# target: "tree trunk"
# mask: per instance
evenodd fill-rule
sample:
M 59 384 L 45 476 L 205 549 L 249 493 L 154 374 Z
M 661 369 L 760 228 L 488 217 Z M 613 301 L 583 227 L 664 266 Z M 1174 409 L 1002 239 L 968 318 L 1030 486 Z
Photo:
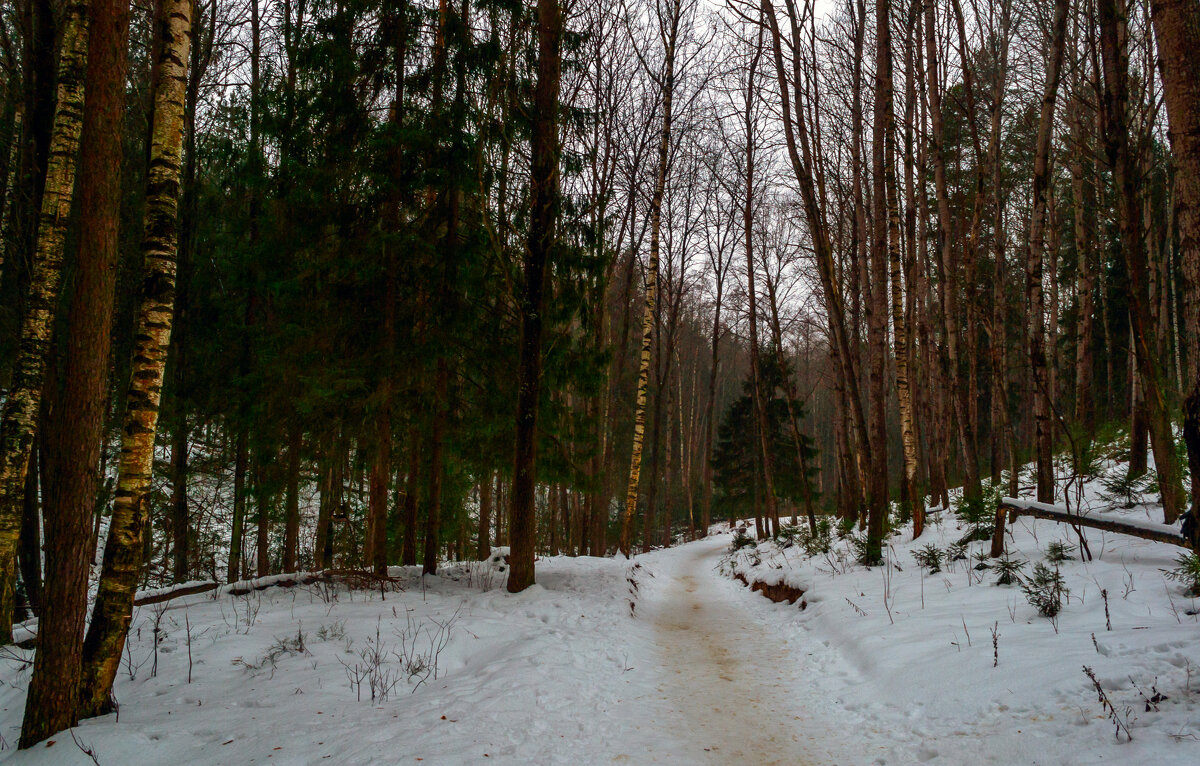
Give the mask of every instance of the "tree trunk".
M 845 394 L 840 398 L 849 417 L 850 432 L 846 436 L 847 442 L 854 442 L 867 453 L 871 450 L 860 393 L 858 378 L 852 355 L 850 332 L 847 327 L 845 305 L 835 265 L 828 227 L 822 211 L 814 172 L 815 164 L 812 139 L 808 122 L 810 115 L 806 106 L 801 56 L 793 57 L 790 77 L 783 52 L 784 42 L 772 0 L 762 0 L 762 12 L 766 19 L 771 37 L 771 50 L 781 96 L 780 109 L 788 157 L 800 191 L 804 215 L 812 237 L 820 281 L 839 374 L 835 376 L 835 385 L 840 385 Z M 792 0 L 786 0 L 790 25 L 789 45 L 798 50 L 802 47 L 799 18 Z M 844 474 L 856 482 L 849 490 L 857 492 L 857 474 L 850 465 Z M 842 452 L 848 461 L 854 460 L 848 443 Z M 877 511 L 886 514 L 886 507 Z M 795 84 L 789 88 L 789 79 Z
M 869 488 L 871 499 L 868 516 L 866 559 L 870 562 L 880 561 L 888 506 L 886 395 L 888 296 L 888 259 L 893 250 L 899 259 L 899 225 L 895 194 L 893 86 L 890 17 L 890 0 L 875 0 L 876 48 L 872 148 L 872 182 L 873 226 L 870 263 L 871 267 L 870 299 L 868 305 L 870 360 L 869 380 L 870 468 Z
M 1094 392 L 1093 359 L 1095 266 L 1093 236 L 1096 229 L 1094 175 L 1089 155 L 1090 143 L 1089 121 L 1084 119 L 1085 104 L 1081 93 L 1081 86 L 1077 84 L 1071 110 L 1072 143 L 1070 165 L 1074 211 L 1073 233 L 1077 260 L 1077 318 L 1075 338 L 1076 363 L 1075 368 L 1075 419 L 1086 435 L 1094 431 Z
M 515 457 L 510 513 L 511 538 L 510 567 L 507 589 L 515 594 L 534 584 L 534 553 L 537 532 L 534 503 L 538 414 L 542 382 L 543 293 L 546 287 L 548 268 L 556 242 L 559 205 L 559 158 L 558 109 L 561 62 L 560 46 L 563 30 L 562 9 L 558 0 L 537 0 L 538 71 L 534 94 L 530 181 L 530 223 L 524 269 L 524 289 L 521 303 Z
M 1036 144 L 1032 193 L 1033 204 L 1030 221 L 1026 276 L 1026 293 L 1030 316 L 1030 353 L 1034 407 L 1037 479 L 1037 500 L 1050 504 L 1054 500 L 1055 486 L 1053 462 L 1053 424 L 1051 420 L 1051 391 L 1048 375 L 1045 342 L 1045 304 L 1043 290 L 1044 245 L 1051 170 L 1051 148 L 1056 100 L 1064 52 L 1065 32 L 1069 3 L 1065 0 L 1056 0 L 1051 32 L 1052 36 L 1049 61 L 1044 85 Z
M 645 280 L 645 297 L 639 370 L 635 407 L 633 442 L 620 541 L 620 550 L 629 556 L 632 519 L 636 513 L 645 428 L 647 394 L 651 364 L 651 349 L 657 312 L 662 208 L 667 178 L 669 174 L 675 79 L 675 54 L 682 9 L 680 1 L 668 4 L 665 11 L 671 17 L 659 20 L 664 27 L 665 61 L 659 84 L 662 100 L 662 120 L 660 128 L 655 183 L 650 201 L 650 245 Z M 647 507 L 646 514 L 653 514 L 653 508 Z
M 245 520 L 246 494 L 246 480 L 248 461 L 248 452 L 246 426 L 239 423 L 235 443 L 235 457 L 233 490 L 234 502 L 229 555 L 227 566 L 227 582 L 236 582 L 240 578 Z
M 757 292 L 755 285 L 754 240 L 755 160 L 756 140 L 755 135 L 754 100 L 756 85 L 756 74 L 762 51 L 762 26 L 750 61 L 744 94 L 743 128 L 745 136 L 744 196 L 741 203 L 743 244 L 746 262 L 747 293 L 753 404 L 757 429 L 761 474 L 763 482 L 766 516 L 770 524 L 778 524 L 778 510 L 774 484 L 772 452 L 769 441 L 770 435 L 766 411 L 766 400 L 773 394 L 764 388 L 758 327 Z
M 177 583 L 188 582 L 189 530 L 189 522 L 187 492 L 188 460 L 188 429 L 181 402 L 177 397 L 176 402 L 179 408 L 178 421 L 172 434 L 171 453 L 171 471 L 172 491 L 171 496 L 173 547 L 173 580 Z M 173 361 L 180 362 L 178 355 Z
M 83 650 L 84 674 L 80 698 L 82 715 L 93 715 L 110 710 L 111 689 L 118 669 L 131 616 L 138 573 L 142 563 L 142 533 L 148 529 L 150 486 L 160 399 L 172 324 L 178 232 L 178 211 L 184 99 L 193 4 L 187 0 L 160 0 L 157 13 L 160 42 L 156 67 L 142 251 L 145 263 L 139 292 L 133 358 L 126 400 L 117 488 L 98 592 Z
M 421 465 L 420 434 L 415 425 L 410 427 L 408 436 L 409 452 L 409 462 L 405 490 L 403 540 L 401 562 L 404 566 L 416 566 L 416 542 L 417 538 L 419 478 Z
M 84 658 L 79 650 L 87 613 L 87 579 L 91 562 L 91 524 L 100 478 L 97 471 L 104 420 L 118 243 L 126 50 L 129 10 L 122 0 L 96 0 L 88 7 L 87 108 L 83 115 L 79 189 L 81 210 L 78 259 L 68 322 L 61 388 L 56 391 L 51 380 L 48 398 L 52 403 L 45 426 L 46 459 L 54 477 L 45 499 L 46 571 L 53 573 L 44 584 L 36 653 L 19 744 L 24 749 L 78 722 L 77 706 Z
M 444 436 L 449 412 L 449 370 L 448 363 L 444 356 L 440 356 L 436 363 L 434 390 L 435 411 L 431 428 L 428 475 L 428 504 L 425 522 L 422 566 L 424 574 L 436 574 L 440 550 Z
M 283 553 L 282 572 L 288 573 L 296 571 L 300 524 L 299 501 L 300 463 L 300 452 L 302 445 L 302 432 L 300 426 L 293 420 L 288 425 L 287 470 L 285 498 L 284 545 Z
M 1186 389 L 1183 425 L 1191 479 L 1193 550 L 1200 541 L 1200 524 L 1195 523 L 1200 505 L 1200 58 L 1195 54 L 1200 48 L 1200 8 L 1191 0 L 1150 0 L 1150 9 L 1160 57 L 1171 144 L 1175 166 L 1175 203 L 1180 245 L 1183 303 L 1191 384 Z
M 957 291 L 961 282 L 953 247 L 956 237 L 950 205 L 945 154 L 944 117 L 938 65 L 937 23 L 934 3 L 927 3 L 924 9 L 927 77 L 926 87 L 929 113 L 931 118 L 930 155 L 933 162 L 939 226 L 939 271 L 941 278 L 939 293 L 945 337 L 941 362 L 942 381 L 954 412 L 962 461 L 965 498 L 979 498 L 981 490 L 975 431 L 966 389 L 959 380 L 959 334 L 960 330 Z
M 337 466 L 340 461 L 340 437 L 335 437 L 332 446 L 326 448 L 322 457 L 323 464 L 317 525 L 315 534 L 313 564 L 317 570 L 329 569 L 332 565 L 332 520 L 340 493 L 340 475 Z
M 253 474 L 255 486 L 255 497 L 257 505 L 256 522 L 256 545 L 255 560 L 256 566 L 255 577 L 266 577 L 269 573 L 269 522 L 271 498 L 264 484 L 264 458 L 256 453 L 254 463 Z
M 1174 523 L 1185 507 L 1185 503 L 1169 414 L 1166 403 L 1167 380 L 1155 342 L 1157 335 L 1149 299 L 1149 274 L 1146 250 L 1138 207 L 1140 179 L 1130 142 L 1128 123 L 1128 53 L 1121 38 L 1126 19 L 1124 9 L 1117 0 L 1097 0 L 1101 28 L 1100 41 L 1104 74 L 1104 98 L 1103 111 L 1106 155 L 1112 168 L 1117 198 L 1121 245 L 1129 277 L 1129 302 L 1137 371 L 1146 405 L 1150 438 L 1163 504 L 1165 523 Z
M 477 559 L 481 561 L 488 559 L 491 552 L 490 530 L 493 494 L 493 472 L 489 470 L 484 475 L 478 484 L 479 504 L 479 517 L 477 547 Z
M 190 537 L 187 489 L 189 436 L 187 388 L 188 363 L 186 335 L 190 304 L 190 287 L 197 221 L 196 146 L 197 114 L 201 77 L 211 59 L 215 22 L 216 2 L 210 4 L 211 17 L 206 23 L 202 14 L 194 18 L 193 36 L 196 41 L 189 49 L 189 76 L 185 92 L 182 195 L 174 319 L 168 360 L 174 404 L 175 427 L 172 434 L 172 488 L 173 572 L 175 583 L 186 582 L 189 578 L 189 561 Z
M 43 575 L 41 507 L 39 493 L 39 455 L 40 449 L 35 447 L 31 452 L 30 466 L 27 472 L 24 491 L 19 553 L 20 572 L 25 591 L 26 601 L 33 616 L 37 617 L 41 615 Z
M 85 69 L 88 51 L 88 0 L 71 0 L 64 5 L 61 15 L 61 49 L 57 70 L 57 93 L 45 183 L 38 220 L 36 246 L 28 300 L 20 331 L 20 345 L 13 378 L 0 415 L 0 643 L 11 637 L 14 598 L 16 555 L 22 510 L 22 493 L 37 425 L 47 360 L 61 280 L 65 241 L 75 187 L 76 157 L 80 141 L 84 106 Z
M 367 528 L 367 538 L 365 546 L 365 562 L 377 576 L 382 577 L 387 575 L 387 538 L 388 500 L 390 492 L 391 468 L 391 429 L 390 406 L 384 403 L 382 412 L 377 414 L 374 451 L 369 473 L 369 498 Z M 390 397 L 390 387 L 385 385 L 385 395 Z
M 711 519 L 713 481 L 712 458 L 717 380 L 720 363 L 719 349 L 721 334 L 721 313 L 725 272 L 717 269 L 710 362 L 704 413 L 704 436 L 702 458 L 702 505 L 700 525 L 703 537 L 708 535 Z

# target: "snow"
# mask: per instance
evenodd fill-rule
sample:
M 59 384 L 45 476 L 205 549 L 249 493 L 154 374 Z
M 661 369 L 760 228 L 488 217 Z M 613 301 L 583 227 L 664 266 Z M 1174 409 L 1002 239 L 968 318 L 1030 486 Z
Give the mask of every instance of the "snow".
M 832 553 L 809 558 L 797 546 L 784 550 L 769 540 L 735 554 L 722 568 L 753 580 L 782 581 L 807 589 L 805 611 L 763 602 L 767 620 L 808 650 L 827 654 L 820 673 L 809 680 L 840 705 L 841 725 L 851 732 L 874 726 L 888 730 L 894 746 L 874 763 L 968 763 L 1090 764 L 1100 762 L 1196 763 L 1200 753 L 1200 602 L 1162 572 L 1173 567 L 1180 548 L 1121 535 L 1086 530 L 1094 561 L 1071 560 L 1057 564 L 1069 590 L 1069 601 L 1055 621 L 1039 615 L 1017 586 L 994 586 L 995 574 L 975 569 L 970 554 L 988 548 L 989 542 L 971 543 L 966 558 L 933 575 L 918 567 L 911 553 L 931 542 L 944 550 L 970 531 L 948 513 L 914 542 L 908 525 L 888 541 L 885 566 L 868 569 L 855 564 L 845 542 L 835 542 Z M 1053 540 L 1078 543 L 1069 526 L 1022 516 L 1005 538 L 1010 557 L 1027 560 L 1026 575 Z M 1119 743 L 1083 667 L 1091 667 L 1134 738 Z M 1107 511 L 1124 519 L 1142 513 Z M 1146 705 L 1159 692 L 1168 698 Z
M 731 556 L 729 533 L 633 558 L 539 558 L 536 586 L 516 595 L 505 591 L 504 550 L 487 561 L 449 564 L 427 578 L 416 567 L 392 567 L 393 582 L 370 590 L 322 581 L 232 595 L 229 586 L 136 609 L 116 691 L 121 713 L 90 720 L 28 751 L 15 752 L 32 652 L 9 646 L 0 653 L 0 761 L 13 765 L 91 764 L 90 749 L 100 764 L 536 763 L 857 764 L 991 764 L 1196 763 L 1200 755 L 1200 601 L 1163 576 L 1181 549 L 1126 536 L 1086 530 L 1095 560 L 1060 562 L 1070 599 L 1054 622 L 1037 614 L 1017 586 L 999 586 L 969 558 L 932 575 L 916 565 L 912 553 L 930 542 L 944 549 L 969 531 L 947 510 L 914 542 L 907 526 L 888 539 L 886 566 L 867 569 L 854 563 L 845 540 L 815 558 L 766 540 Z M 1068 526 L 1023 516 L 1005 538 L 1011 557 L 1039 563 L 1051 541 L 1077 542 Z M 1155 523 L 1156 505 L 1106 509 L 1091 483 L 1082 490 L 1086 512 Z M 802 588 L 806 607 L 771 602 L 733 577 Z M 1134 739 L 1119 742 L 1083 666 L 1091 668 Z M 240 584 L 267 587 L 279 577 Z

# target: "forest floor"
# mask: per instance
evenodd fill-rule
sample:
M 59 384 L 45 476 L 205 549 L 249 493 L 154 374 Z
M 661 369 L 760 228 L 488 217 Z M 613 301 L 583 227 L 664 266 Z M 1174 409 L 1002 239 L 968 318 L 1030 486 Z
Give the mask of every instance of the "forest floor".
M 851 563 L 847 540 L 818 557 L 765 541 L 730 555 L 730 533 L 625 560 L 557 557 L 538 561 L 538 585 L 516 596 L 503 590 L 503 575 L 486 563 L 449 565 L 437 577 L 421 578 L 416 568 L 394 569 L 397 590 L 354 590 L 322 583 L 230 596 L 195 595 L 137 609 L 117 689 L 121 714 L 94 719 L 28 751 L 14 752 L 29 673 L 30 651 L 0 649 L 0 760 L 7 764 L 381 764 L 385 763 L 634 764 L 995 764 L 1196 763 L 1200 757 L 1200 629 L 1197 604 L 1160 573 L 1174 562 L 1172 547 L 1114 535 L 1093 535 L 1094 560 L 1060 562 L 1071 596 L 1055 622 L 1038 616 L 1015 587 L 993 587 L 989 575 L 960 561 L 935 575 L 915 565 L 911 553 L 929 542 L 948 547 L 963 528 L 948 512 L 915 543 L 902 527 L 888 546 L 889 566 L 867 569 Z M 1022 520 L 1009 539 L 1011 555 L 1036 560 L 1051 540 L 1067 538 L 1066 530 L 1046 521 Z M 805 607 L 767 600 L 732 578 L 733 573 L 803 588 Z M 1090 665 L 1134 740 L 1119 739 L 1082 667 Z M 1150 515 L 1142 506 L 1126 515 Z
M 418 569 L 393 569 L 402 591 L 360 591 L 320 583 L 215 599 L 204 593 L 137 610 L 117 687 L 121 713 L 91 720 L 29 751 L 14 752 L 32 652 L 9 648 L 0 653 L 0 760 L 7 764 L 93 764 L 120 764 L 511 763 L 515 764 L 656 763 L 850 764 L 822 745 L 829 727 L 809 718 L 805 663 L 789 661 L 799 644 L 761 621 L 761 611 L 776 608 L 717 571 L 730 537 L 724 535 L 629 560 L 559 557 L 538 561 L 538 585 L 517 596 L 503 591 L 503 576 L 485 564 L 450 565 L 438 577 L 420 578 Z

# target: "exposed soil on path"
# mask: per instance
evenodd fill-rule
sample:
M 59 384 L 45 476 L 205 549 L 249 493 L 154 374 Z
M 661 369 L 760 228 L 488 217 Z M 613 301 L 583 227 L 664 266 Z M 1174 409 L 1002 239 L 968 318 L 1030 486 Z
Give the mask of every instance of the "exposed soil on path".
M 648 611 L 653 620 L 661 659 L 662 682 L 658 688 L 669 705 L 683 718 L 688 729 L 684 737 L 703 746 L 714 764 L 830 764 L 835 762 L 812 738 L 817 732 L 807 731 L 805 717 L 789 697 L 789 690 L 798 687 L 804 659 L 790 656 L 743 600 L 761 597 L 723 580 L 715 571 L 724 543 L 700 543 L 679 565 Z

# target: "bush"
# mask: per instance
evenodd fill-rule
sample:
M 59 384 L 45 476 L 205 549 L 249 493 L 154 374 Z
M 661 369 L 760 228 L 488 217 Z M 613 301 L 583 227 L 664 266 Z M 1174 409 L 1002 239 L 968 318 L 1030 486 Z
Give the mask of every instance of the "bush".
M 989 568 L 993 569 L 997 574 L 996 586 L 1017 584 L 1021 579 L 1021 573 L 1027 563 L 1025 560 L 1010 558 L 1006 550 L 1004 557 L 990 564 Z
M 798 539 L 801 537 L 802 531 L 800 527 L 796 525 L 785 523 L 781 523 L 778 528 L 774 537 L 777 544 L 782 548 L 790 548 L 797 544 Z
M 941 571 L 941 566 L 945 558 L 945 553 L 934 544 L 930 543 L 912 552 L 912 555 L 919 567 L 927 569 L 929 574 L 935 574 Z
M 984 571 L 991 568 L 989 551 L 985 549 L 981 549 L 972 554 L 971 558 L 976 562 L 973 568 L 979 571 Z
M 946 562 L 952 562 L 967 560 L 967 546 L 962 543 L 953 543 L 948 545 L 945 551 L 945 558 Z
M 738 527 L 735 531 L 733 539 L 730 546 L 730 551 L 735 552 L 748 547 L 757 548 L 757 541 L 749 536 L 745 528 Z
M 1180 553 L 1176 560 L 1177 566 L 1169 570 L 1161 570 L 1168 579 L 1179 582 L 1185 586 L 1189 595 L 1194 596 L 1200 596 L 1200 555 L 1193 553 Z
M 857 521 L 852 518 L 839 518 L 837 525 L 837 535 L 838 539 L 845 539 L 849 537 L 853 534 Z
M 954 505 L 953 511 L 960 520 L 971 527 L 971 531 L 968 537 L 974 539 L 986 539 L 990 538 L 997 508 L 1004 495 L 1004 486 L 1000 483 L 987 482 L 982 485 L 980 497 L 976 498 L 968 498 L 961 495 Z
M 1127 464 L 1123 469 L 1119 469 L 1101 480 L 1102 491 L 1099 496 L 1107 502 L 1119 504 L 1124 508 L 1131 508 L 1141 500 L 1141 495 L 1150 490 L 1151 477 L 1148 473 L 1137 476 L 1132 476 Z
M 1065 599 L 1070 595 L 1061 574 L 1057 568 L 1052 570 L 1041 562 L 1034 566 L 1031 576 L 1022 583 L 1021 587 L 1026 596 L 1028 602 L 1043 616 L 1053 619 L 1060 613 Z
M 1117 461 L 1128 460 L 1131 442 L 1128 430 L 1121 421 L 1110 421 L 1097 427 L 1093 442 L 1096 446 L 1095 450 L 1102 459 Z
M 1054 564 L 1065 562 L 1073 559 L 1072 553 L 1076 550 L 1075 546 L 1063 541 L 1053 541 L 1048 544 L 1046 552 L 1046 560 Z
M 1095 441 L 1090 439 L 1084 439 L 1079 442 L 1078 464 L 1074 468 L 1080 476 L 1087 480 L 1095 479 L 1101 474 L 1102 457 Z
M 869 538 L 866 533 L 850 535 L 848 539 L 850 546 L 854 553 L 856 561 L 864 566 L 870 567 L 882 564 L 882 558 L 870 551 Z
M 830 519 L 826 517 L 818 520 L 815 535 L 806 528 L 801 530 L 799 543 L 807 555 L 812 556 L 822 555 L 830 551 L 832 539 Z

